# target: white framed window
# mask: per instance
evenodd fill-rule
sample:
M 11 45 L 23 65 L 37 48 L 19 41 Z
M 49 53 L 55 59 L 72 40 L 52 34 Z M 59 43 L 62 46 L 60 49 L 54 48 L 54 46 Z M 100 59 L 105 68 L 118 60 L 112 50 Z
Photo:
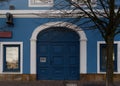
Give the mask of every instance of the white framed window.
M 21 42 L 0 42 L 0 73 L 5 74 L 14 74 L 12 73 L 17 74 L 22 74 L 23 66 L 22 68 L 23 62 L 23 43 Z
M 29 7 L 52 7 L 54 2 L 53 0 L 29 0 Z
M 97 0 L 70 0 L 74 3 L 78 3 L 77 4 L 82 7 L 87 7 L 87 5 L 85 3 L 89 1 L 92 7 L 96 6 L 97 2 Z
M 104 41 L 98 41 L 97 44 L 97 72 L 100 73 L 105 73 L 106 71 L 106 58 L 107 60 L 106 55 L 106 45 Z M 120 58 L 119 59 L 120 55 L 120 51 L 119 53 L 120 49 L 120 41 L 115 41 L 114 44 L 114 51 L 113 56 L 114 54 L 113 58 L 114 64 L 114 73 L 120 73 L 120 62 L 119 64 Z

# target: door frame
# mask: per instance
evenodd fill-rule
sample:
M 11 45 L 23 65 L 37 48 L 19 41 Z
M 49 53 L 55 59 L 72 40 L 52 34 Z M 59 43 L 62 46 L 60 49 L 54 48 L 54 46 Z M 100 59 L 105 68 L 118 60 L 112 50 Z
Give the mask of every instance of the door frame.
M 50 22 L 39 26 L 33 31 L 30 41 L 30 74 L 37 74 L 36 68 L 37 64 L 36 60 L 37 52 L 36 54 L 37 42 L 37 35 L 42 31 L 51 27 L 67 27 L 65 28 L 70 29 L 76 32 L 76 34 L 78 34 L 80 38 L 79 40 L 80 46 L 79 50 L 80 48 L 80 56 L 79 54 L 80 58 L 79 56 L 80 60 L 80 65 L 79 63 L 80 67 L 79 65 L 80 69 L 79 67 L 80 71 L 80 74 L 83 74 L 87 72 L 87 57 L 86 59 L 87 55 L 87 48 L 86 50 L 87 46 L 87 40 L 86 35 L 83 30 L 76 25 L 72 24 L 73 23 L 63 22 Z

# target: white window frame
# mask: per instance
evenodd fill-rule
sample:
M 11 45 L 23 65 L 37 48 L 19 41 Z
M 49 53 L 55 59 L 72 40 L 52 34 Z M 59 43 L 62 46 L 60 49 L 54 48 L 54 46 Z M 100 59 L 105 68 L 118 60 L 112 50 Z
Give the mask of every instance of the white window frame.
M 48 0 L 51 2 L 44 4 L 37 1 L 35 3 L 35 0 L 29 0 L 29 7 L 52 7 L 54 3 L 54 0 Z M 43 0 L 43 1 L 44 1 L 45 0 Z
M 105 44 L 105 41 L 98 41 L 97 44 L 97 73 L 104 74 L 107 72 L 101 72 L 100 69 L 100 44 Z M 120 55 L 120 41 L 114 41 L 115 44 L 117 44 L 117 72 L 113 72 L 116 74 L 120 74 L 120 57 L 119 59 Z
M 84 5 L 84 3 L 79 2 L 76 0 L 72 0 L 70 1 L 74 2 L 78 4 L 78 2 L 80 6 L 82 7 L 86 7 L 88 6 Z M 92 2 L 91 6 L 94 7 L 97 5 L 97 0 L 91 0 L 91 4 Z M 73 5 L 72 7 L 74 7 Z
M 23 42 L 0 42 L 0 74 L 22 74 L 23 72 Z M 20 45 L 20 71 L 18 72 L 4 72 L 3 69 L 3 63 L 4 65 L 3 61 L 3 57 L 4 59 L 3 52 L 4 54 L 3 49 L 4 45 Z

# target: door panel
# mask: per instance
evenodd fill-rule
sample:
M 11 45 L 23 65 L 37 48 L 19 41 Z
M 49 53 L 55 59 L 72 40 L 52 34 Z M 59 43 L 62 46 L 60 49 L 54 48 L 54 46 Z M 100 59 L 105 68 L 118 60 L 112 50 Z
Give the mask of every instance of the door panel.
M 44 68 L 40 67 L 36 67 L 40 69 L 36 72 L 40 74 L 37 74 L 37 79 L 40 80 L 46 80 L 50 79 L 50 74 L 49 67 L 42 67 Z
M 50 69 L 49 71 L 50 67 L 50 62 L 49 51 L 49 47 L 48 43 L 44 42 L 41 42 L 37 44 L 37 48 L 38 46 L 37 51 L 37 79 L 40 80 L 48 80 L 50 76 Z
M 52 69 L 52 74 L 51 72 L 52 76 L 52 80 L 64 80 L 64 74 L 65 70 L 64 72 L 64 67 L 60 66 L 53 66 Z
M 76 64 L 78 59 L 76 58 L 78 57 L 73 56 L 69 56 L 69 65 L 78 65 Z
M 52 71 L 52 75 L 53 77 L 52 78 L 56 80 L 64 80 L 65 71 L 64 68 L 65 61 L 64 63 L 65 58 L 63 57 L 65 57 L 64 52 L 65 54 L 64 48 L 65 50 L 64 43 L 55 42 L 51 42 L 53 43 L 49 43 L 51 44 L 50 47 L 51 51 L 50 49 L 51 56 L 50 54 L 51 58 L 52 62 L 51 60 L 52 64 L 51 62 Z
M 78 67 L 74 66 L 70 66 L 72 67 L 69 67 L 69 71 L 68 75 L 69 73 L 68 80 L 75 80 L 79 79 L 79 74 Z
M 51 65 L 57 65 L 55 66 L 62 65 L 64 64 L 64 58 L 61 56 L 53 56 L 51 59 Z

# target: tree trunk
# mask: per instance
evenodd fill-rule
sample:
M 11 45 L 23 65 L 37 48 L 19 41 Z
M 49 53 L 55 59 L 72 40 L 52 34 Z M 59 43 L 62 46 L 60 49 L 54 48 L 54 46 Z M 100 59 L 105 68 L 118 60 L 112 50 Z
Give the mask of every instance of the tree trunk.
M 113 59 L 114 45 L 114 41 L 113 37 L 110 37 L 110 35 L 107 39 L 106 43 L 107 45 L 107 58 L 106 71 L 106 86 L 113 86 L 113 79 L 114 67 L 113 69 L 114 66 Z

